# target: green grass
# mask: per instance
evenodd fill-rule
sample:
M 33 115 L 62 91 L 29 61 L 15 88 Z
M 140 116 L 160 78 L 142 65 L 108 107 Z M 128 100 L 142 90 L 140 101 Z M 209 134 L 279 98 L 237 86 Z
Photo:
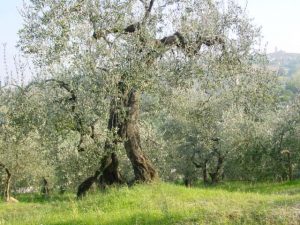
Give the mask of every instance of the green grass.
M 21 202 L 16 204 L 0 203 L 0 225 L 16 224 L 21 225 L 33 224 L 38 225 L 45 225 L 110 224 L 117 225 L 136 224 L 140 225 L 149 224 L 243 224 L 300 224 L 300 181 L 281 183 L 260 183 L 230 182 L 212 187 L 200 186 L 188 189 L 180 185 L 161 183 L 146 185 L 137 185 L 131 188 L 124 187 L 114 188 L 104 192 L 90 194 L 82 200 L 77 201 L 74 194 L 55 195 L 46 200 L 37 195 L 26 195 L 16 196 Z

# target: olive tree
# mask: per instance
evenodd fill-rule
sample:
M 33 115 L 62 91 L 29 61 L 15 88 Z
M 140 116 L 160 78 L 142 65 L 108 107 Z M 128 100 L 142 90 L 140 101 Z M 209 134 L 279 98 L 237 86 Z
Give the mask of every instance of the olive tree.
M 0 137 L 0 163 L 1 175 L 4 170 L 6 175 L 3 189 L 6 201 L 15 200 L 10 196 L 11 190 L 17 191 L 21 188 L 26 188 L 30 187 L 36 190 L 39 186 L 40 180 L 44 177 L 51 177 L 52 169 L 51 165 L 46 161 L 45 148 L 43 148 L 39 134 L 35 130 L 33 126 L 33 122 L 30 116 L 37 106 L 31 104 L 32 97 L 27 95 L 24 90 L 24 86 L 13 84 L 9 84 L 0 88 L 0 94 L 1 103 L 0 108 L 0 128 L 1 132 Z
M 79 125 L 77 131 L 82 134 L 86 133 L 85 129 L 93 120 L 80 123 L 85 116 L 82 112 L 86 110 L 94 117 L 103 117 L 104 112 L 95 110 L 99 105 L 108 107 L 107 138 L 104 142 L 104 154 L 99 168 L 96 174 L 101 176 L 101 181 L 108 184 L 117 183 L 122 181 L 118 169 L 118 162 L 115 150 L 119 143 L 123 143 L 128 157 L 132 165 L 136 181 L 150 182 L 158 176 L 156 170 L 151 161 L 145 154 L 142 147 L 139 127 L 140 99 L 146 93 L 167 93 L 175 90 L 178 86 L 187 88 L 196 80 L 201 80 L 203 76 L 209 76 L 213 73 L 215 78 L 234 77 L 237 81 L 239 73 L 235 72 L 246 70 L 245 63 L 255 55 L 254 46 L 258 44 L 259 36 L 259 28 L 255 27 L 242 8 L 232 1 L 192 0 L 170 0 L 166 1 L 158 0 L 131 0 L 127 1 L 119 0 L 91 0 L 87 1 L 77 0 L 63 1 L 31 0 L 23 8 L 24 25 L 20 32 L 20 38 L 19 45 L 23 52 L 31 55 L 35 64 L 40 67 L 41 72 L 45 75 L 40 82 L 45 83 L 54 83 L 69 93 L 70 112 L 73 118 Z M 94 105 L 84 105 L 84 98 L 93 98 Z
M 299 108 L 299 97 L 297 94 L 289 103 L 284 105 L 278 110 L 277 115 L 277 119 L 275 120 L 274 129 L 271 152 L 270 156 L 273 162 L 271 165 L 272 170 L 277 172 L 278 174 L 276 178 L 284 180 L 287 179 L 291 180 L 295 177 L 299 176 L 299 159 L 300 155 L 299 146 L 300 146 L 299 139 L 299 125 L 300 121 Z
M 276 106 L 276 88 L 278 84 L 276 76 L 266 70 L 267 63 L 257 54 L 254 66 L 249 66 L 254 61 L 250 60 L 242 68 L 248 68 L 244 71 L 236 69 L 236 76 L 225 76 L 220 78 L 218 74 L 211 74 L 208 76 L 203 76 L 201 80 L 195 81 L 193 88 L 186 90 L 181 90 L 177 89 L 169 102 L 169 109 L 173 113 L 162 126 L 162 131 L 167 142 L 170 142 L 169 146 L 177 148 L 177 157 L 172 157 L 178 162 L 176 167 L 182 170 L 186 177 L 193 176 L 191 179 L 196 179 L 200 175 L 195 170 L 199 167 L 202 171 L 202 176 L 205 183 L 210 182 L 215 183 L 222 177 L 224 165 L 229 163 L 232 169 L 238 172 L 237 164 L 232 161 L 232 156 L 239 156 L 245 154 L 241 149 L 242 136 L 250 142 L 257 143 L 254 138 L 250 138 L 249 134 L 256 132 L 251 128 L 265 127 L 264 131 L 268 134 L 267 130 L 270 123 L 267 119 L 266 115 L 270 110 L 274 110 Z M 183 158 L 183 160 L 178 160 L 178 158 Z

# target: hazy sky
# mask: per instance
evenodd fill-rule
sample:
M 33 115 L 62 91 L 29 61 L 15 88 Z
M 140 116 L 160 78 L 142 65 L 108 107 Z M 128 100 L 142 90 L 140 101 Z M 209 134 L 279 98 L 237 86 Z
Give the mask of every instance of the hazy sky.
M 300 53 L 300 0 L 238 0 L 242 5 L 246 5 L 246 2 L 248 2 L 247 6 L 249 15 L 254 18 L 255 24 L 262 26 L 262 33 L 266 42 L 268 42 L 268 51 L 274 51 L 276 46 L 279 50 L 283 50 L 289 52 Z
M 268 42 L 268 51 L 274 51 L 275 45 L 279 50 L 283 50 L 289 52 L 296 52 L 300 53 L 300 0 L 236 0 L 245 6 L 247 1 L 249 15 L 254 18 L 255 23 L 262 26 L 262 31 L 265 42 Z M 0 43 L 7 42 L 7 50 L 9 55 L 15 53 L 14 46 L 17 40 L 17 32 L 23 22 L 17 8 L 21 8 L 22 4 L 22 0 L 0 0 Z M 2 46 L 0 46 L 1 52 L 2 55 Z
M 7 49 L 8 51 L 13 50 L 10 48 L 13 48 L 16 42 L 18 37 L 17 34 L 18 29 L 20 28 L 22 24 L 22 20 L 21 16 L 20 16 L 17 8 L 21 8 L 22 4 L 22 0 L 0 0 L 0 43 L 7 43 L 9 49 Z

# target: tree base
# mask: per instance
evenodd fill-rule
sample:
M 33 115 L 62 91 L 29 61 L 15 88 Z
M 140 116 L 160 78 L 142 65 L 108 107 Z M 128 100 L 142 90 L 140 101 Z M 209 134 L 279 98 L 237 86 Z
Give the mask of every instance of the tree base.
M 16 199 L 12 197 L 8 197 L 10 198 L 6 199 L 6 203 L 17 203 L 20 202 Z

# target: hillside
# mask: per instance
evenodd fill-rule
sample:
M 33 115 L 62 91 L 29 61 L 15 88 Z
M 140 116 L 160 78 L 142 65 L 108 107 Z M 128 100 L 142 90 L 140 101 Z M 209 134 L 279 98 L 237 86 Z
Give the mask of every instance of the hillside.
M 75 200 L 75 196 L 71 194 L 61 195 L 55 195 L 46 200 L 42 200 L 39 196 L 29 195 L 18 196 L 20 203 L 12 204 L 4 203 L 0 203 L 0 224 L 13 225 L 17 225 L 42 224 L 46 225 L 111 224 L 115 225 L 148 224 L 258 224 L 299 224 L 300 212 L 300 181 L 284 183 L 263 183 L 257 184 L 234 182 L 236 183 L 227 183 L 214 187 L 207 187 L 201 186 L 189 189 L 179 185 L 163 183 L 150 185 L 138 185 L 132 188 L 123 187 L 118 189 L 114 188 L 102 193 L 94 193 L 79 201 Z
M 290 77 L 297 72 L 300 68 L 300 54 L 298 53 L 289 53 L 282 51 L 279 51 L 268 54 L 268 55 L 270 62 L 273 68 L 273 69 L 278 71 L 279 75 L 283 76 L 287 76 Z

